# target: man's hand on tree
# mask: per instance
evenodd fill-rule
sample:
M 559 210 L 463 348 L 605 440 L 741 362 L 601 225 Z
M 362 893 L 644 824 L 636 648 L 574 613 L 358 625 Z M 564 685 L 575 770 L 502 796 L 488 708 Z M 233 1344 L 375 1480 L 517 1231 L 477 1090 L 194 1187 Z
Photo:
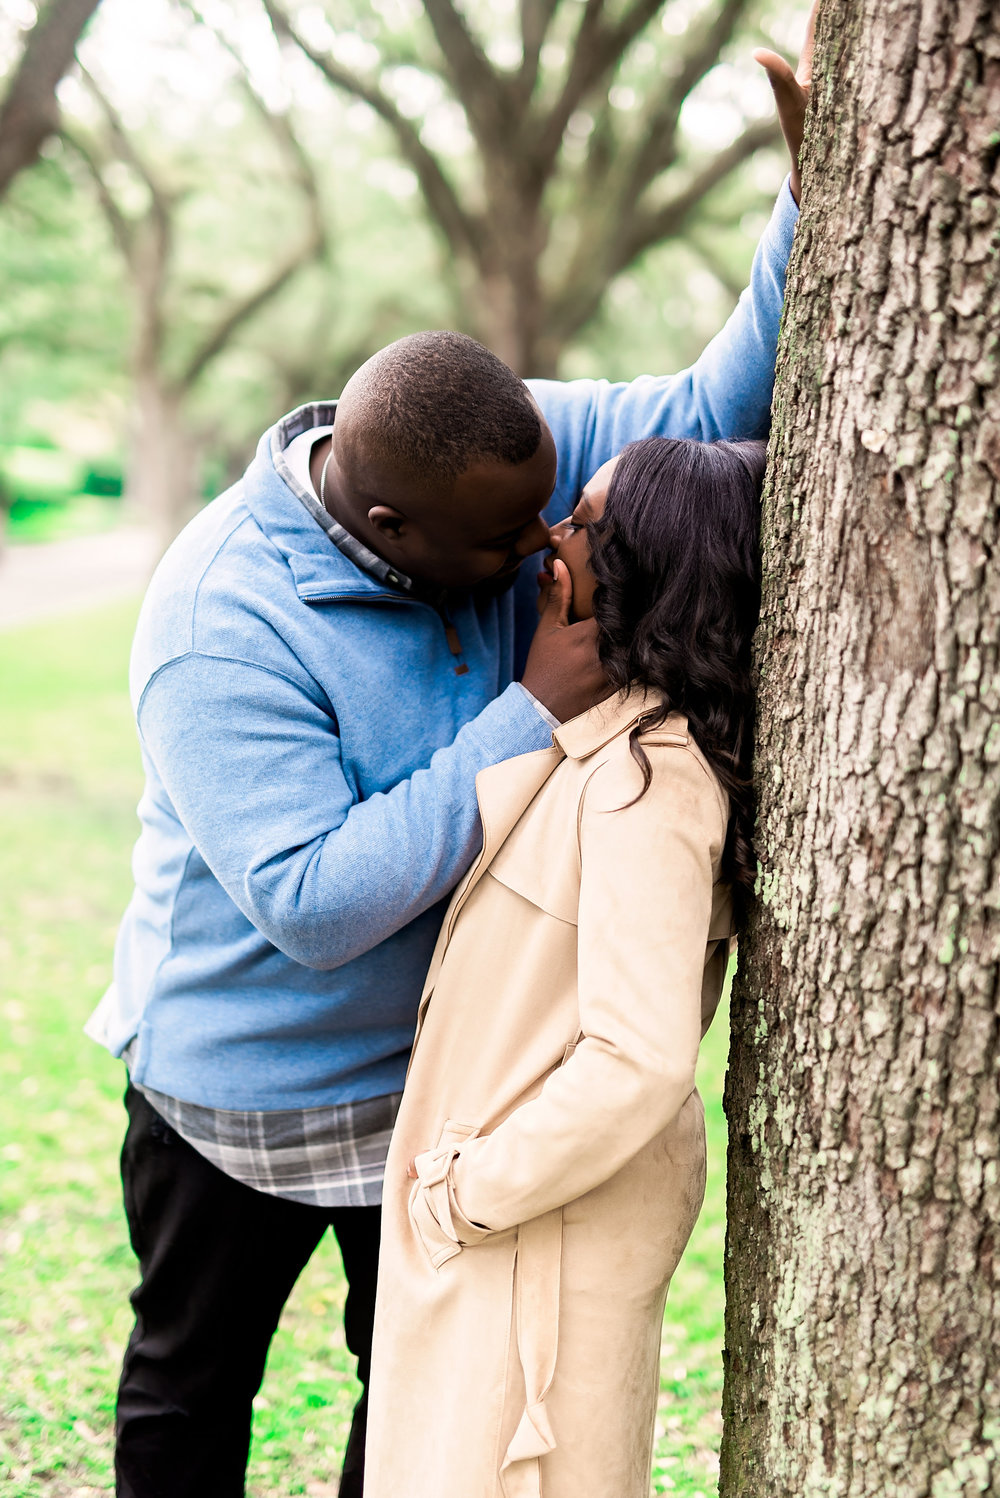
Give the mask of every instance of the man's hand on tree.
M 806 33 L 797 68 L 794 72 L 788 62 L 778 54 L 767 49 L 757 49 L 753 54 L 754 59 L 764 67 L 774 94 L 779 121 L 791 158 L 790 188 L 797 204 L 801 199 L 801 187 L 799 161 L 803 138 L 805 113 L 811 84 L 815 24 L 819 0 L 814 0 L 807 25 Z
M 597 626 L 593 619 L 570 624 L 569 617 L 572 594 L 572 583 L 566 563 L 556 560 L 553 581 L 543 586 L 539 623 L 530 648 L 522 679 L 524 687 L 562 723 L 577 716 L 608 695 L 609 686 L 597 654 Z

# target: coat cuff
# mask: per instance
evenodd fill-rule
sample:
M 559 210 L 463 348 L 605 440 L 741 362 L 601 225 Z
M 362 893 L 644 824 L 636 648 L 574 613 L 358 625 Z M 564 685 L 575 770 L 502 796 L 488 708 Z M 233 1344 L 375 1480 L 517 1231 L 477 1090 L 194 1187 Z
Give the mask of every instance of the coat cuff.
M 408 1207 L 411 1224 L 421 1241 L 434 1268 L 439 1268 L 466 1247 L 479 1242 L 489 1234 L 489 1229 L 470 1221 L 462 1212 L 455 1197 L 454 1162 L 461 1150 L 456 1146 L 446 1146 L 417 1155 L 414 1161 L 417 1177 L 410 1194 Z

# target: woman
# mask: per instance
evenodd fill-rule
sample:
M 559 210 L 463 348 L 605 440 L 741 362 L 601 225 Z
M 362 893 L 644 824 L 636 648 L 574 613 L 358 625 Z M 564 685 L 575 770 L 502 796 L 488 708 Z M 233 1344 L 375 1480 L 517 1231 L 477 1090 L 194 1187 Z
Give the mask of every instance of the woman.
M 411 1067 L 387 1164 L 365 1491 L 372 1498 L 647 1498 L 658 1382 L 660 1329 L 667 1286 L 701 1207 L 705 1173 L 703 1107 L 694 1085 L 697 1048 L 719 1002 L 736 908 L 752 885 L 750 643 L 759 605 L 757 535 L 764 446 L 651 439 L 633 444 L 591 480 L 570 520 L 556 529 L 544 587 L 571 588 L 573 615 L 595 618 L 611 697 L 555 731 L 553 747 L 492 767 L 477 778 L 485 841 L 482 855 L 454 895 L 428 976 Z

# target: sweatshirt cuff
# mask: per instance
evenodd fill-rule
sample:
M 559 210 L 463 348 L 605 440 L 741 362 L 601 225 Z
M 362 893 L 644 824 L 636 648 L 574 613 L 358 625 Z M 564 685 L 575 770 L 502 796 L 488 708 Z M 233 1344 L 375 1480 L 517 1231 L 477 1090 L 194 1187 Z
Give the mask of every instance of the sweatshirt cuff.
M 790 176 L 786 176 L 780 190 L 764 237 L 773 241 L 775 248 L 786 261 L 790 252 L 795 229 L 799 218 L 800 209 L 792 194 L 790 186 Z
M 473 734 L 486 752 L 490 763 L 499 763 L 509 758 L 552 747 L 552 727 L 542 717 L 530 694 L 518 683 L 510 683 L 507 689 L 468 724 L 466 731 Z
M 513 684 L 521 690 L 535 709 L 553 731 L 561 726 L 561 722 L 525 687 L 523 683 L 518 682 Z

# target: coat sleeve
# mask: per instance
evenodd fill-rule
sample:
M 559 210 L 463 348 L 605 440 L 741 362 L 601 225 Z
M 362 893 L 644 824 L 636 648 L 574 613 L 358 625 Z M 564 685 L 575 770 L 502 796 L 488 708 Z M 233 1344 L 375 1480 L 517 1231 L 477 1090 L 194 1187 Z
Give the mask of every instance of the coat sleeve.
M 145 689 L 137 713 L 144 754 L 153 762 L 176 814 L 210 870 L 247 919 L 281 952 L 310 968 L 331 969 L 376 946 L 450 892 L 482 844 L 474 777 L 486 766 L 551 744 L 551 729 L 515 683 L 431 756 L 428 764 L 386 791 L 359 800 L 345 773 L 335 721 L 317 689 L 250 662 L 191 652 L 161 669 Z
M 475 1240 L 461 1230 L 463 1222 L 500 1231 L 568 1202 L 606 1181 L 675 1118 L 693 1090 L 701 1026 L 701 991 L 712 907 L 713 860 L 718 858 L 726 831 L 720 794 L 700 762 L 685 748 L 649 745 L 654 774 L 650 789 L 636 804 L 622 808 L 642 782 L 610 766 L 598 770 L 588 783 L 581 814 L 581 887 L 578 936 L 580 1023 L 583 1037 L 567 1062 L 548 1077 L 537 1097 L 515 1110 L 492 1134 L 465 1142 L 451 1163 L 451 1221 L 462 1243 Z M 442 1173 L 432 1152 L 417 1159 L 418 1176 L 431 1181 Z

